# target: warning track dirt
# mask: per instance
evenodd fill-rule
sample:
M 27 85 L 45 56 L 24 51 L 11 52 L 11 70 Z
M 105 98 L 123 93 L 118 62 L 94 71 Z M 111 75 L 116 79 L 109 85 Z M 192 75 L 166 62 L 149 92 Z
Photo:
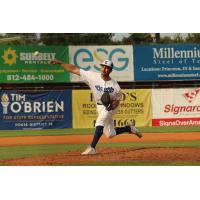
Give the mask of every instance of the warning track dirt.
M 88 144 L 90 143 L 93 136 L 91 135 L 67 135 L 63 136 L 39 136 L 7 137 L 0 137 L 0 146 L 8 146 L 27 145 L 48 144 Z M 170 141 L 183 141 L 200 140 L 200 133 L 196 132 L 187 133 L 183 132 L 185 133 L 143 133 L 143 137 L 140 139 L 133 135 L 120 135 L 114 138 L 110 139 L 108 139 L 104 136 L 101 138 L 100 143 L 104 143 L 133 142 L 139 142 L 137 141 L 143 142 Z

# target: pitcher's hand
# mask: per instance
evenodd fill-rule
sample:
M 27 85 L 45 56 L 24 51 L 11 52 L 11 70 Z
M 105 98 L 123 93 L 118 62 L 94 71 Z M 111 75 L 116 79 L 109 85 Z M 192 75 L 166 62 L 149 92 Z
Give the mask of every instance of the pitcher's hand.
M 59 60 L 51 60 L 50 63 L 52 65 L 58 65 L 56 64 L 60 65 L 64 63 L 63 62 Z

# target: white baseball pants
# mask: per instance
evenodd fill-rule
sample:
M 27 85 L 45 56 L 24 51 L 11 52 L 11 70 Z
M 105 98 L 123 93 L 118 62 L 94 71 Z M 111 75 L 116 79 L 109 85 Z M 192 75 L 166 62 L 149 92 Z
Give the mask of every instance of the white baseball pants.
M 116 114 L 119 109 L 119 105 L 116 109 L 109 111 L 106 110 L 105 106 L 101 105 L 97 105 L 98 118 L 97 118 L 95 126 L 102 126 L 104 127 L 103 131 L 107 138 L 110 138 L 115 136 L 116 134 L 116 132 L 114 128 L 114 122 L 113 118 L 115 114 Z

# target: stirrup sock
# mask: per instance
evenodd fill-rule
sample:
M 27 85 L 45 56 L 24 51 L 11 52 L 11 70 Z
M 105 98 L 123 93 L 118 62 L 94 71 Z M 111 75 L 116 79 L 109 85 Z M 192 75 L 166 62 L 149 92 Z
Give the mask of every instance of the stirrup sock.
M 115 129 L 116 131 L 116 135 L 123 134 L 121 133 L 126 133 L 131 131 L 130 126 L 127 126 L 123 127 L 116 127 Z
M 101 126 L 96 126 L 95 132 L 94 135 L 93 140 L 91 144 L 91 147 L 95 148 L 99 140 L 103 133 L 103 128 L 105 127 Z

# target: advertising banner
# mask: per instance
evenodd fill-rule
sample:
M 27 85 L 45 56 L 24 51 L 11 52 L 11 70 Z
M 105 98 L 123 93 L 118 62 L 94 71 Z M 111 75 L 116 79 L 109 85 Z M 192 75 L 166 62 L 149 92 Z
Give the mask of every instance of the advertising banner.
M 55 59 L 55 58 L 60 59 L 65 62 L 69 62 L 68 53 L 68 47 L 54 46 L 32 46 L 24 45 L 18 46 L 8 45 L 6 46 L 0 46 L 0 83 L 48 83 L 65 82 L 69 82 L 69 73 L 64 71 L 60 66 L 54 66 L 49 64 L 49 61 Z
M 145 126 L 151 126 L 152 113 L 151 106 L 151 90 L 147 89 L 142 90 L 136 89 L 135 90 L 131 89 L 126 89 L 121 91 L 123 92 L 122 96 L 122 100 L 120 104 L 120 108 L 118 112 L 114 118 L 115 127 L 119 127 L 127 125 L 129 121 L 135 122 L 136 126 L 140 127 Z M 72 100 L 73 124 L 73 128 L 94 128 L 97 116 L 96 105 L 92 93 L 88 90 L 74 90 L 72 93 Z
M 98 72 L 100 71 L 100 64 L 104 59 L 108 59 L 113 61 L 114 67 L 113 66 L 113 71 L 111 74 L 112 77 L 118 81 L 133 81 L 133 49 L 132 45 L 117 45 L 113 46 L 69 46 L 69 52 L 70 62 L 78 67 L 87 71 L 90 70 Z M 80 77 L 76 75 L 71 74 L 71 82 L 76 82 L 80 81 Z
M 66 128 L 72 128 L 71 105 L 71 90 L 66 90 L 64 91 L 59 91 L 37 92 L 27 92 L 5 91 L 0 91 L 0 96 L 1 100 L 0 105 L 0 130 L 6 130 L 29 129 L 43 129 Z
M 120 104 L 120 108 L 115 118 L 116 120 L 116 126 L 123 126 L 127 125 L 127 121 L 133 121 L 137 127 L 151 126 L 152 113 L 151 106 L 151 89 L 123 89 L 122 99 Z
M 152 106 L 153 112 L 152 125 L 155 126 L 199 126 L 200 124 L 200 88 L 183 88 L 179 89 L 154 89 L 152 92 Z
M 171 80 L 193 80 L 200 79 L 200 72 L 199 74 L 200 67 L 200 44 L 175 44 L 171 45 L 134 45 L 134 72 L 135 78 L 134 76 L 135 81 L 162 81 L 162 80 L 166 81 Z

